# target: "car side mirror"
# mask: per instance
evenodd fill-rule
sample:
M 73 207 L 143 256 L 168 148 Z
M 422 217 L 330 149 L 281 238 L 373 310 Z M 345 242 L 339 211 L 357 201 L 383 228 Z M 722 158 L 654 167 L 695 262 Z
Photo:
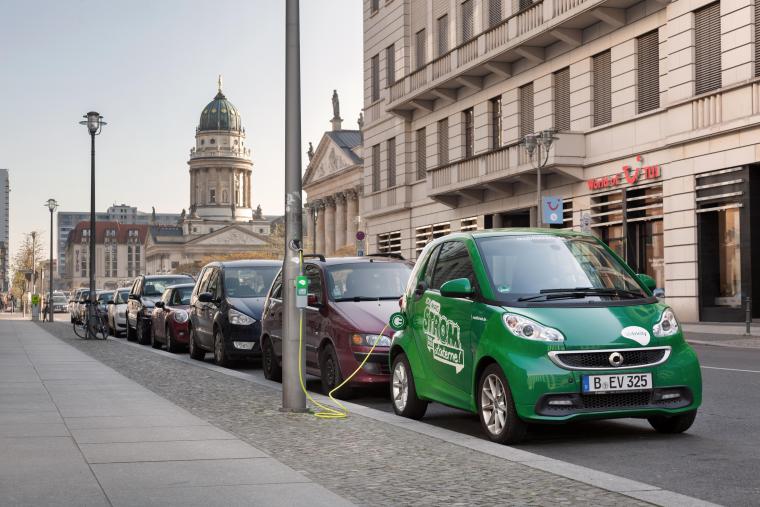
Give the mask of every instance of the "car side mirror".
M 162 310 L 165 306 L 164 302 L 160 301 L 159 301 L 154 304 L 154 306 L 157 308 L 161 308 Z
M 636 275 L 640 282 L 651 292 L 655 290 L 657 285 L 656 281 L 650 276 L 646 274 L 641 273 Z
M 307 306 L 317 307 L 321 306 L 318 300 L 317 295 L 312 293 L 307 295 Z
M 134 300 L 138 301 L 140 300 L 140 296 L 137 294 L 129 294 L 128 299 L 130 300 Z
M 209 303 L 213 302 L 214 298 L 213 294 L 209 292 L 204 292 L 199 294 L 197 300 L 202 303 Z
M 450 280 L 446 282 L 441 286 L 440 290 L 442 297 L 463 298 L 471 297 L 475 293 L 468 278 L 457 278 L 459 279 Z

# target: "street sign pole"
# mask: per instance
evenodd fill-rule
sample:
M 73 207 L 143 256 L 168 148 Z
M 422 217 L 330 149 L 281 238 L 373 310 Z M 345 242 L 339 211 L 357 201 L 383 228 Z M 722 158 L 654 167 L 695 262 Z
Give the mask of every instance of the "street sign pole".
M 282 354 L 282 412 L 306 412 L 306 399 L 299 382 L 299 348 L 300 316 L 296 298 L 296 283 L 300 273 L 300 251 L 302 244 L 302 186 L 300 144 L 301 140 L 300 67 L 299 0 L 286 0 L 286 104 L 285 118 L 286 122 L 285 157 L 285 245 L 283 275 L 284 301 L 284 312 Z

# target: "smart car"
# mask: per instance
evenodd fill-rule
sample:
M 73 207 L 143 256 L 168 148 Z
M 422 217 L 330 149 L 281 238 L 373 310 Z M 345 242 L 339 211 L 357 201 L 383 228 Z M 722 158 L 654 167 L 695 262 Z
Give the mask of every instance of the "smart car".
M 382 256 L 327 258 L 318 255 L 305 261 L 303 270 L 308 280 L 308 306 L 304 312 L 303 336 L 305 356 L 305 373 L 321 376 L 323 392 L 329 393 L 358 368 L 376 343 L 376 347 L 360 371 L 354 376 L 349 384 L 338 392 L 339 396 L 350 397 L 352 388 L 372 385 L 387 384 L 390 380 L 388 354 L 392 329 L 386 326 L 390 316 L 398 307 L 398 301 L 408 281 L 411 265 L 401 258 Z M 266 378 L 280 381 L 281 371 L 283 312 L 281 275 L 277 276 L 265 306 L 262 336 L 263 361 L 262 366 Z
M 152 321 L 151 328 L 151 343 L 154 348 L 160 348 L 162 344 L 166 346 L 166 350 L 173 353 L 178 352 L 181 347 L 186 347 L 189 341 L 189 304 L 194 284 L 179 284 L 166 287 L 160 301 L 157 301 L 151 317 Z
M 653 278 L 636 273 L 606 245 L 591 235 L 545 229 L 520 229 L 451 234 L 428 244 L 418 259 L 403 298 L 401 315 L 390 351 L 392 375 L 391 394 L 394 411 L 401 416 L 422 418 L 430 400 L 477 413 L 486 434 L 497 443 L 517 443 L 525 437 L 528 423 L 555 423 L 582 419 L 646 418 L 656 431 L 666 433 L 684 432 L 692 425 L 701 402 L 701 373 L 696 354 L 684 339 L 674 311 L 652 295 Z

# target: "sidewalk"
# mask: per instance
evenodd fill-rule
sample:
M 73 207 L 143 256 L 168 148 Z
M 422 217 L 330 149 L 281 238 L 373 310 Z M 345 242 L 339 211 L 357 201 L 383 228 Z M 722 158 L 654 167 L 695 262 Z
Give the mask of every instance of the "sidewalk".
M 3 505 L 105 505 L 128 506 L 167 505 L 309 505 L 338 506 L 351 504 L 255 447 L 193 415 L 94 359 L 57 339 L 32 323 L 4 320 L 0 325 L 0 489 Z
M 748 348 L 760 348 L 760 323 L 756 320 L 752 323 L 750 335 L 745 334 L 746 328 L 744 324 L 732 323 L 683 323 L 682 326 L 685 337 L 689 343 Z

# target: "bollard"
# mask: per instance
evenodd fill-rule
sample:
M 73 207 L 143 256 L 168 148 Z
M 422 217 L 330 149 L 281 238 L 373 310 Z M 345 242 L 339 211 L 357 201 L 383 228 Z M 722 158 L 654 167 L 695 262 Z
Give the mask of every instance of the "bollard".
M 751 297 L 746 297 L 745 302 L 745 323 L 746 327 L 745 334 L 750 336 L 751 332 L 752 312 L 752 302 Z

